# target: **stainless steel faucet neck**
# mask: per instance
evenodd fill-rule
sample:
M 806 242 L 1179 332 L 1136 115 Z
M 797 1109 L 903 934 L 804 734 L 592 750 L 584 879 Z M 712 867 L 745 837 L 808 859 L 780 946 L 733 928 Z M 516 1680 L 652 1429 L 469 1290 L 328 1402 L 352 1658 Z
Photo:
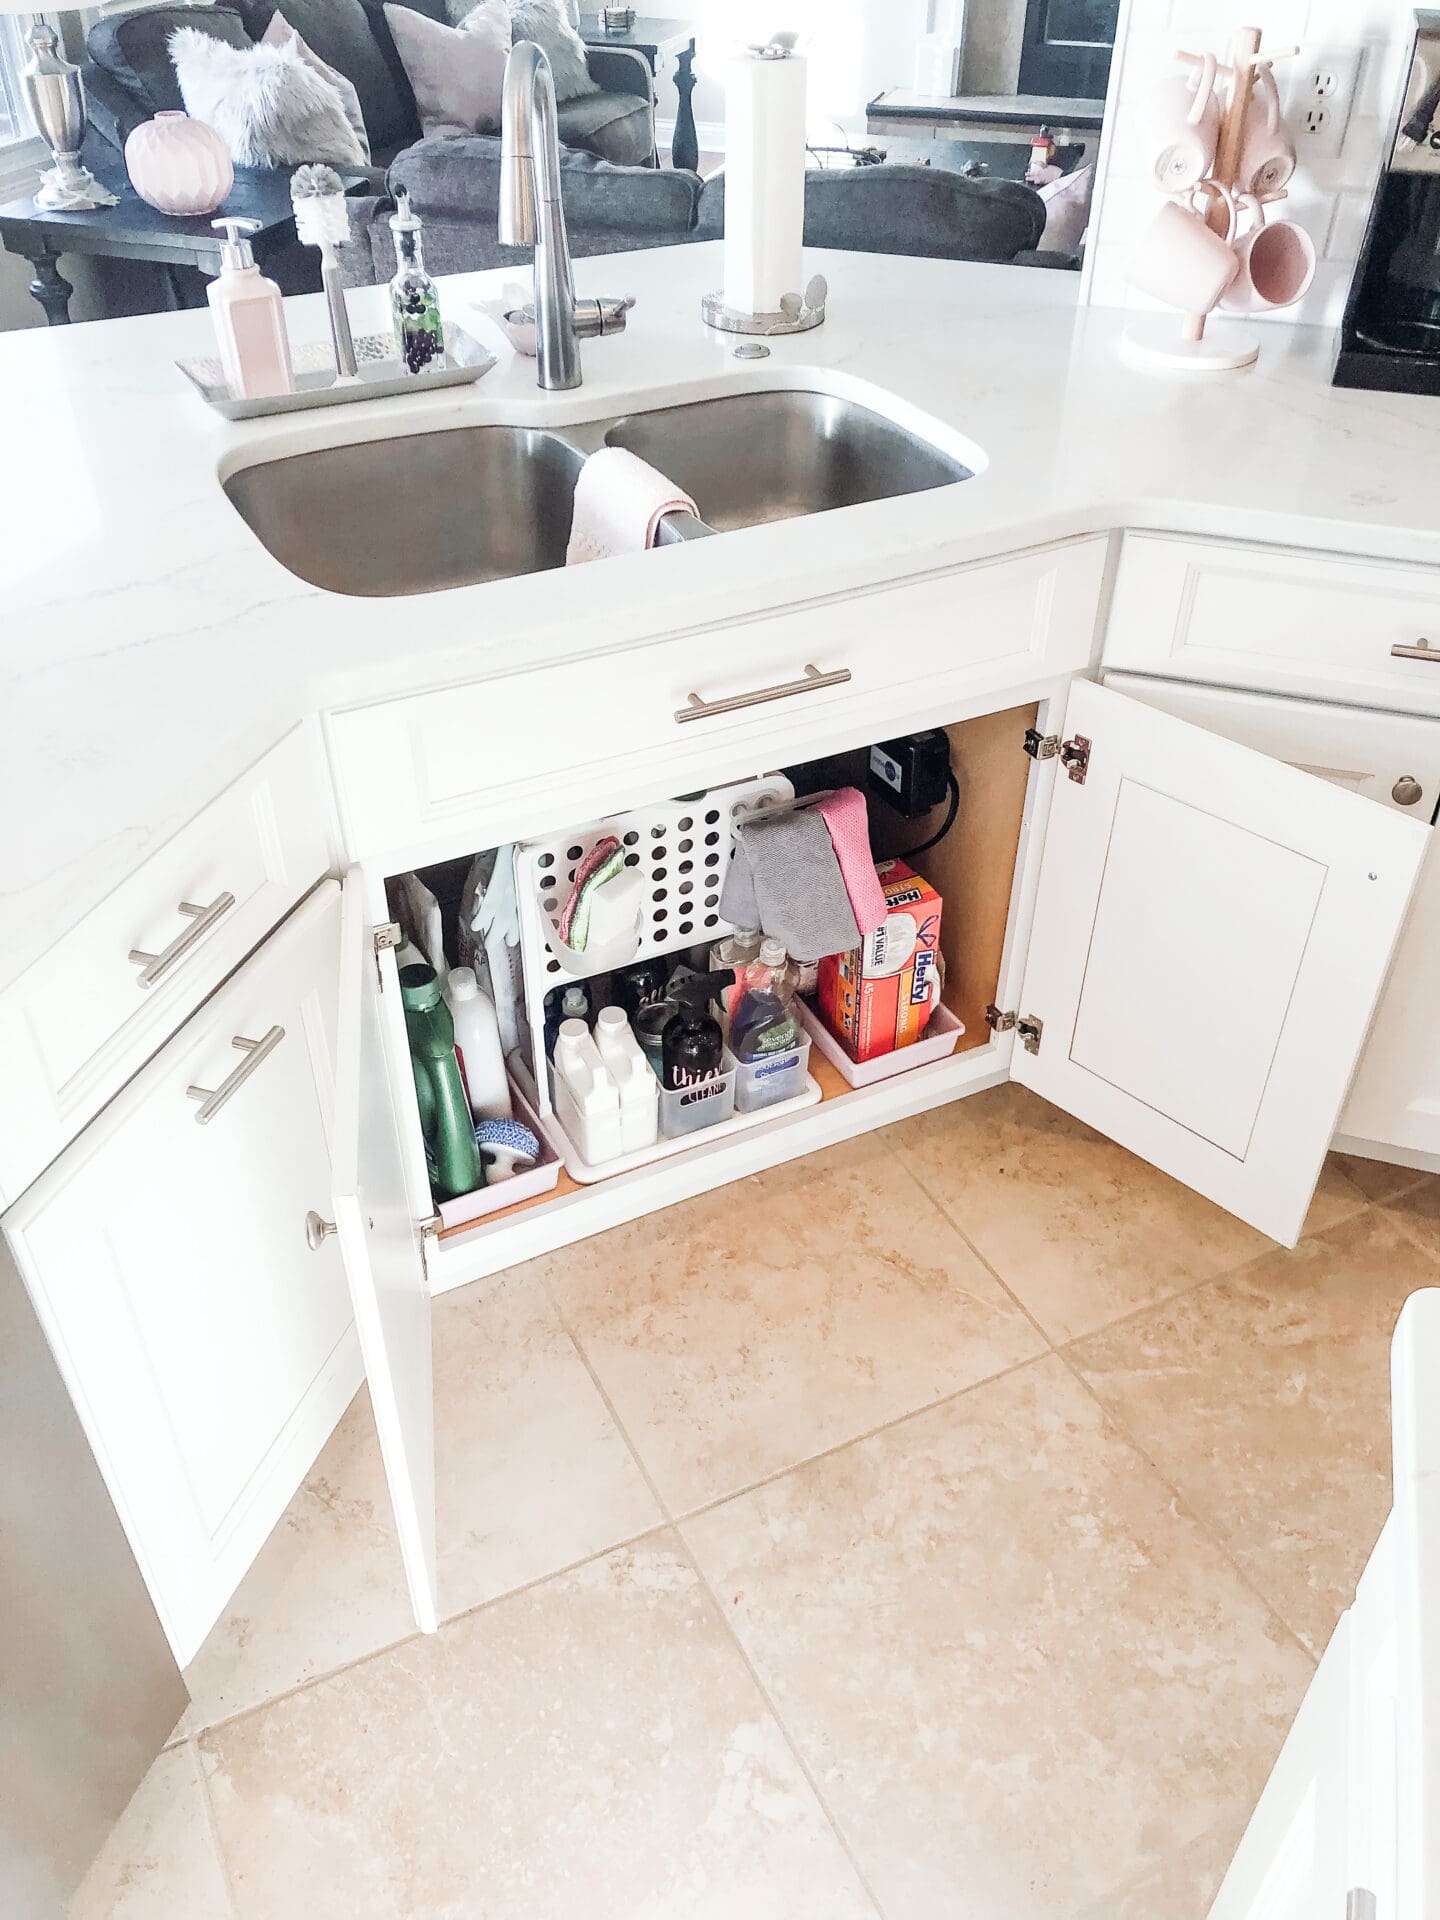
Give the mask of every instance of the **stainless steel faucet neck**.
M 514 44 L 507 62 L 502 99 L 502 169 L 499 220 L 499 240 L 514 245 L 533 244 L 538 382 L 543 388 L 568 389 L 580 386 L 582 378 L 571 261 L 561 196 L 557 108 L 550 62 L 537 44 L 525 40 Z

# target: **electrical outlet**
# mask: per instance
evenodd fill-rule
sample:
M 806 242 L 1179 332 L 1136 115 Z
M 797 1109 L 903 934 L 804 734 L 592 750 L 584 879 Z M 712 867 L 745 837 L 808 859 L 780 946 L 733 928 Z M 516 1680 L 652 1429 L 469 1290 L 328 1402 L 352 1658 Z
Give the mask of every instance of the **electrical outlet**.
M 1363 53 L 1361 47 L 1337 48 L 1307 47 L 1280 68 L 1285 83 L 1284 112 L 1301 158 L 1333 158 L 1342 152 L 1349 117 L 1358 90 Z

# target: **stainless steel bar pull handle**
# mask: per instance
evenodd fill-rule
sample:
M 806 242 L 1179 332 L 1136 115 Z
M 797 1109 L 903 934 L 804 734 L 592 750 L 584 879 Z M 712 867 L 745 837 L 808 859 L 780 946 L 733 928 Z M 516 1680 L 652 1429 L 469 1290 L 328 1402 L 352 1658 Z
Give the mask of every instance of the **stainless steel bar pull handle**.
M 1422 637 L 1413 644 L 1396 643 L 1392 645 L 1390 652 L 1392 657 L 1440 663 L 1440 646 L 1434 645 L 1427 639 Z
M 285 1037 L 284 1028 L 275 1024 L 258 1040 L 233 1035 L 231 1044 L 247 1056 L 216 1089 L 208 1089 L 191 1084 L 185 1089 L 189 1097 L 202 1103 L 195 1117 L 197 1124 L 205 1125 L 217 1114 Z
M 708 702 L 693 691 L 686 706 L 676 711 L 673 718 L 681 724 L 759 705 L 807 692 L 846 684 L 852 679 L 851 670 L 843 668 L 823 673 L 812 664 L 807 664 L 802 678 Z
M 208 907 L 185 901 L 180 902 L 178 911 L 189 919 L 190 924 L 158 954 L 132 948 L 128 956 L 130 963 L 143 967 L 136 983 L 143 989 L 147 989 L 160 981 L 167 971 L 184 956 L 224 914 L 236 904 L 234 895 L 223 891 Z

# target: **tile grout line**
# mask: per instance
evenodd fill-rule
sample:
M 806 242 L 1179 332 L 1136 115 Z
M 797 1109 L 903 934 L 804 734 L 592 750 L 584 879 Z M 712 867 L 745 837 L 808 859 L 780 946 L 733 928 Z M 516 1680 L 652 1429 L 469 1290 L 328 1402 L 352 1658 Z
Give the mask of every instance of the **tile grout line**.
M 588 1376 L 664 1517 L 664 1527 L 675 1539 L 699 1586 L 723 1635 L 734 1649 L 841 1850 L 878 1920 L 885 1920 L 882 1907 L 802 1752 L 728 1618 L 661 1492 L 553 1291 L 546 1284 L 547 1297 Z
M 971 1239 L 944 1203 L 932 1197 L 916 1175 L 912 1175 L 970 1250 L 1047 1341 L 1050 1355 L 1060 1361 L 1099 1411 L 1108 1425 L 1144 1462 L 1207 1540 L 1214 1545 L 1245 1587 L 1314 1667 L 1318 1658 L 1236 1559 L 1228 1543 L 1210 1526 L 1179 1491 L 1138 1440 L 1102 1400 L 1079 1371 L 1067 1349 L 1081 1342 L 1195 1293 L 1201 1288 L 1231 1279 L 1258 1260 L 1271 1257 L 1268 1252 L 1253 1256 L 1222 1272 L 1200 1280 L 1163 1299 L 1086 1334 L 1075 1336 L 1060 1345 L 1050 1341 L 1046 1332 Z M 1372 1209 L 1366 1202 L 1334 1225 L 1338 1227 Z
M 203 1816 L 209 1841 L 217 1862 L 228 1911 L 232 1920 L 240 1920 L 240 1905 L 226 1849 L 221 1838 L 208 1776 L 197 1744 L 192 1735 L 184 1743 L 189 1755 L 191 1768 L 201 1799 Z

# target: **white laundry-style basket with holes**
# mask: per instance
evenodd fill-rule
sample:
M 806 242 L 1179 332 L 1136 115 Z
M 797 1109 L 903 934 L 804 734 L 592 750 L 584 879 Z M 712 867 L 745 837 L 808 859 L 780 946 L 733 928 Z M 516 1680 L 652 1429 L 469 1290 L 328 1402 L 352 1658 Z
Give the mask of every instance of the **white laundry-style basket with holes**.
M 774 774 L 739 782 L 684 799 L 664 801 L 516 846 L 516 877 L 526 1011 L 535 1057 L 536 1107 L 576 1179 L 605 1178 L 713 1137 L 759 1123 L 820 1099 L 820 1088 L 812 1079 L 790 1102 L 730 1119 L 690 1139 L 661 1139 L 655 1147 L 590 1168 L 581 1162 L 556 1122 L 543 1047 L 545 997 L 554 989 L 651 956 L 708 944 L 732 930 L 720 912 L 720 896 L 734 841 L 735 820 L 745 813 L 794 799 L 793 786 L 783 775 Z M 596 844 L 608 835 L 620 841 L 628 868 L 638 869 L 644 880 L 638 937 L 620 952 L 575 952 L 560 939 L 559 922 L 580 865 Z

